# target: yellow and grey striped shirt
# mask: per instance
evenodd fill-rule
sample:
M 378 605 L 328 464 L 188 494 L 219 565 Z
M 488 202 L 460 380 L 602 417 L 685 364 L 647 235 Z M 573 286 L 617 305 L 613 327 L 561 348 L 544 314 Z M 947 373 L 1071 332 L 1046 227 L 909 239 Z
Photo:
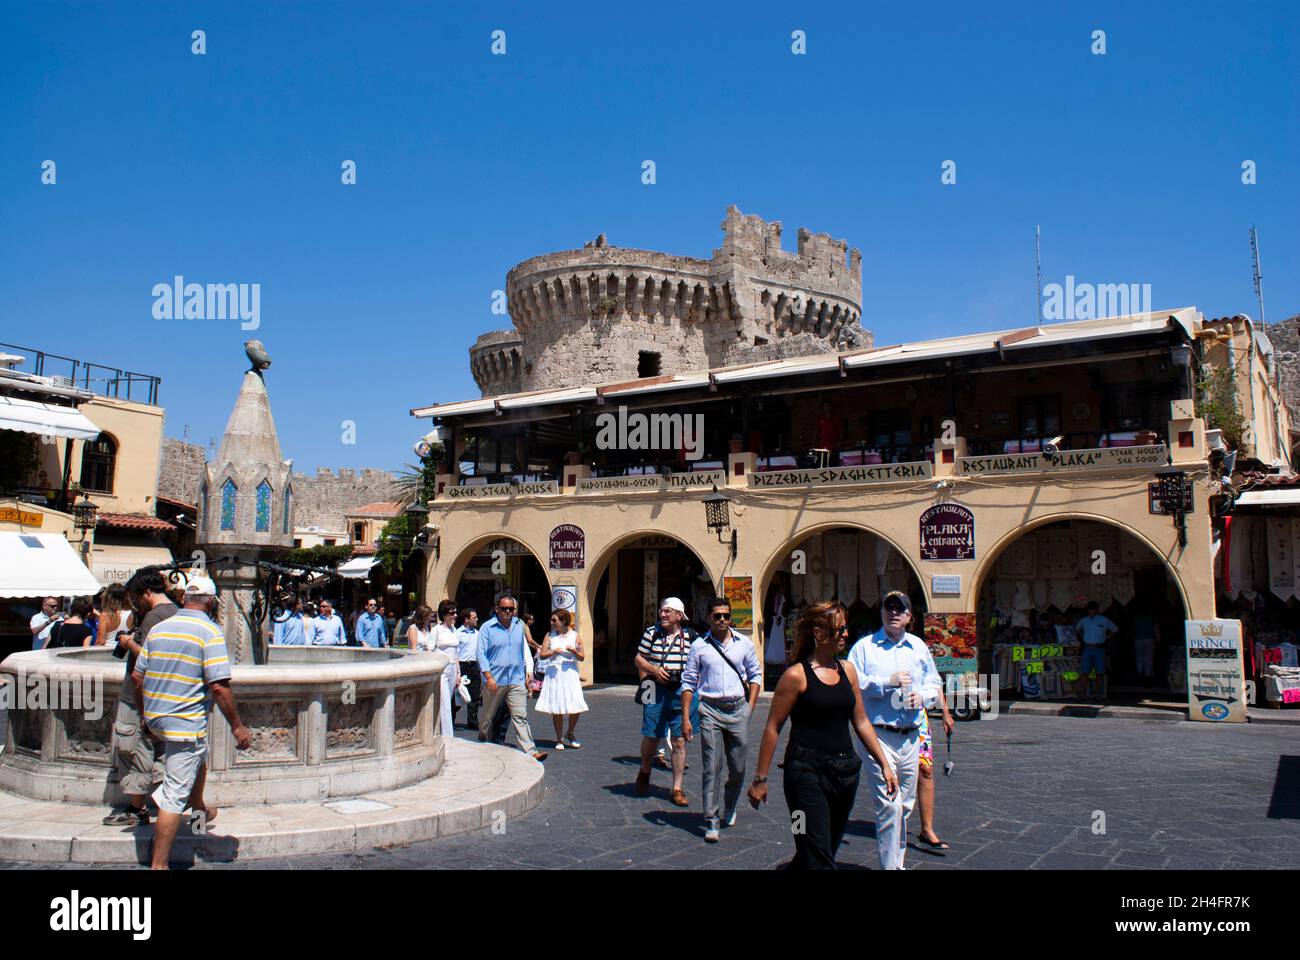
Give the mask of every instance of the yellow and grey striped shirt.
M 202 611 L 182 608 L 176 615 L 156 625 L 149 634 L 145 645 L 135 664 L 135 673 L 142 677 L 145 721 L 153 733 L 166 740 L 194 741 L 206 737 L 209 705 L 207 685 L 216 681 L 230 679 L 231 671 L 225 639 L 219 627 Z

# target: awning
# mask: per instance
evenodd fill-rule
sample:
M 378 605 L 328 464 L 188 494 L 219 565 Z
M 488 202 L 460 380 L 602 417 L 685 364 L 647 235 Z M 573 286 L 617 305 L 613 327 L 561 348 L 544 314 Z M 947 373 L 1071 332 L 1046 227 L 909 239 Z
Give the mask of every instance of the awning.
M 0 429 L 63 437 L 80 440 L 92 440 L 99 436 L 101 430 L 76 408 L 35 401 L 9 396 L 0 396 Z
M 104 584 L 125 583 L 140 568 L 153 565 L 167 565 L 173 562 L 172 554 L 166 547 L 150 539 L 117 537 L 113 538 L 97 536 L 92 552 L 91 568 L 94 576 Z
M 367 578 L 371 569 L 378 561 L 378 556 L 367 556 L 354 558 L 339 566 L 337 572 L 341 577 L 349 579 L 360 579 Z
M 1300 505 L 1300 486 L 1291 488 L 1249 490 L 1238 495 L 1234 502 L 1234 507 L 1241 506 L 1261 506 Z
M 90 596 L 95 594 L 103 587 L 85 566 L 67 539 L 59 534 L 28 534 L 0 532 L 0 598 L 52 596 L 61 597 Z

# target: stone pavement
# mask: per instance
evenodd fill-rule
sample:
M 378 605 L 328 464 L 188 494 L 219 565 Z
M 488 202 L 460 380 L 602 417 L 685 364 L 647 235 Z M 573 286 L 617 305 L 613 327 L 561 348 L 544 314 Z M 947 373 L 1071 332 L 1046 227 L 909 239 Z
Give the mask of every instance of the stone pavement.
M 952 777 L 937 776 L 937 830 L 953 847 L 944 853 L 909 848 L 908 867 L 934 870 L 974 868 L 1197 869 L 1290 868 L 1300 861 L 1300 742 L 1291 726 L 1214 725 L 1146 720 L 1005 715 L 956 725 Z M 633 795 L 640 713 L 629 686 L 588 691 L 590 710 L 578 725 L 583 750 L 552 752 L 545 764 L 545 797 L 535 809 L 506 823 L 502 834 L 488 828 L 454 837 L 365 852 L 226 863 L 199 863 L 194 869 L 521 868 L 772 869 L 788 861 L 793 851 L 779 771 L 773 766 L 769 804 L 755 812 L 743 799 L 737 822 L 715 846 L 702 841 L 699 742 L 690 745 L 686 790 L 694 806 L 681 810 L 668 803 L 669 773 L 656 769 L 649 798 Z M 839 862 L 847 868 L 877 868 L 869 799 L 861 788 Z M 542 749 L 552 749 L 550 717 L 531 713 L 533 731 Z M 770 699 L 760 700 L 751 735 L 753 758 Z M 935 758 L 943 764 L 942 738 Z

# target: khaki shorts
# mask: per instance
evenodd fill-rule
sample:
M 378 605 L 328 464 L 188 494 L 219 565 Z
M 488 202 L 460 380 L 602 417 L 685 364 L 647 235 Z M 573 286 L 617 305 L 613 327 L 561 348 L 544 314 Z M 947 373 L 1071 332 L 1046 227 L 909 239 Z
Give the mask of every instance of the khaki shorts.
M 163 782 L 152 795 L 160 811 L 176 814 L 181 814 L 189 803 L 199 772 L 203 769 L 206 761 L 206 738 L 195 741 L 166 741 Z

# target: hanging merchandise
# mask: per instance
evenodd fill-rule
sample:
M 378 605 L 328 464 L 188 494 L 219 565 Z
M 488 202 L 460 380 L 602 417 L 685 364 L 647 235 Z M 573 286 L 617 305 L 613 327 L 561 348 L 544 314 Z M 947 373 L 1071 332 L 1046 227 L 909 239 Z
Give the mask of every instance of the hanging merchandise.
M 1099 560 L 1106 570 L 1116 564 L 1120 557 L 1115 536 L 1116 531 L 1109 527 L 1098 525 L 1091 525 L 1079 530 L 1077 534 L 1077 560 L 1080 570 L 1091 572 L 1098 567 Z
M 1226 559 L 1230 576 L 1231 590 L 1228 594 L 1231 599 L 1237 600 L 1244 590 L 1254 585 L 1252 527 L 1254 518 L 1247 516 L 1233 516 L 1232 520 L 1230 545 Z
M 1251 551 L 1252 577 L 1251 583 L 1243 585 L 1243 593 L 1250 599 L 1255 600 L 1259 590 L 1265 589 L 1269 578 L 1269 559 L 1268 536 L 1266 522 L 1261 518 L 1252 518 Z
M 858 543 L 865 535 L 854 533 L 842 533 L 837 535 L 838 547 L 836 553 L 837 594 L 840 601 L 847 607 L 857 595 Z
M 879 604 L 878 575 L 876 567 L 876 555 L 883 550 L 874 537 L 862 537 L 860 543 L 858 581 L 859 597 L 863 603 L 870 607 Z
M 1072 582 L 1069 578 L 1059 578 L 1049 580 L 1049 602 L 1051 606 L 1063 614 L 1067 612 L 1071 606 L 1073 597 Z
M 1006 548 L 999 562 L 999 575 L 1011 578 L 1036 578 L 1036 543 L 1032 537 L 1022 537 Z
M 1041 578 L 1031 580 L 1033 596 L 1033 603 L 1034 607 L 1040 610 L 1045 610 L 1049 604 L 1049 581 Z
M 1291 519 L 1291 542 L 1292 578 L 1294 596 L 1300 599 L 1300 521 Z
M 1120 604 L 1126 606 L 1132 602 L 1136 594 L 1134 572 L 1129 568 L 1123 568 L 1113 573 L 1111 585 L 1114 597 Z
M 1119 540 L 1119 562 L 1128 566 L 1140 565 L 1150 559 L 1150 550 L 1135 536 L 1122 536 Z
M 1014 608 L 1015 594 L 1015 581 L 1007 579 L 997 579 L 994 584 L 994 593 L 995 603 L 998 608 L 1008 612 Z
M 1293 540 L 1292 531 L 1292 523 L 1290 518 L 1269 518 L 1267 522 L 1269 562 L 1269 586 L 1273 594 L 1284 601 L 1294 596 Z
M 1033 598 L 1030 583 L 1027 581 L 1014 581 L 1014 592 L 1013 609 L 1017 611 L 1025 611 L 1033 608 Z
M 1077 539 L 1072 530 L 1054 530 L 1043 534 L 1039 546 L 1038 558 L 1040 575 L 1050 577 L 1072 577 L 1077 575 L 1080 569 L 1077 560 Z

